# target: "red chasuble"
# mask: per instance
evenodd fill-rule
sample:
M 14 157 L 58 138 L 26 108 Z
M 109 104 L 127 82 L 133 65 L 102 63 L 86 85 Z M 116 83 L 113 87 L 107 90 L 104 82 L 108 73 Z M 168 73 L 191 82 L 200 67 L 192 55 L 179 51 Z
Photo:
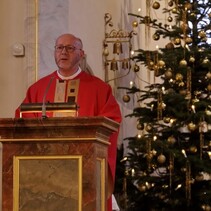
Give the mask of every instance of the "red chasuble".
M 79 80 L 78 94 L 76 98 L 76 102 L 79 107 L 78 116 L 104 116 L 121 123 L 121 115 L 118 103 L 116 101 L 112 93 L 111 87 L 98 78 L 87 73 L 81 70 L 81 73 L 72 80 Z M 56 71 L 51 74 L 41 79 L 31 86 L 28 90 L 25 98 L 23 103 L 42 103 L 46 93 L 45 102 L 53 103 L 55 98 L 55 93 L 57 81 L 61 80 L 58 76 Z M 117 132 L 111 136 L 110 141 L 112 143 L 109 147 L 108 151 L 108 155 L 109 171 L 111 174 L 113 182 L 115 178 L 116 158 L 117 142 Z M 23 112 L 22 117 L 25 118 L 41 117 L 42 114 L 38 113 L 24 114 Z M 19 107 L 16 111 L 16 117 L 20 117 L 20 112 Z M 51 117 L 53 113 L 47 113 L 47 116 Z M 109 202 L 108 210 L 111 210 L 111 205 Z M 48 85 L 49 89 L 47 90 Z M 67 85 L 67 81 L 65 81 Z

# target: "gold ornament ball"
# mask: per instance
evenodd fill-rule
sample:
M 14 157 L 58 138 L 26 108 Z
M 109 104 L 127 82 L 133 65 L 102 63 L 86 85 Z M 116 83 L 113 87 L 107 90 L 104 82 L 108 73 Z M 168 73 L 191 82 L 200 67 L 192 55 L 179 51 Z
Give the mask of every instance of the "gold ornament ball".
M 204 49 L 200 47 L 198 48 L 198 52 L 201 52 L 199 53 L 204 52 Z
M 183 31 L 188 29 L 188 24 L 186 23 L 182 23 L 181 26 L 181 28 Z
M 206 32 L 202 30 L 202 31 L 199 32 L 199 37 L 204 38 L 206 37 Z
M 160 35 L 156 33 L 153 35 L 153 39 L 156 41 L 160 39 Z
M 144 22 L 145 24 L 150 23 L 150 17 L 149 16 L 145 16 L 144 18 Z
M 209 67 L 210 63 L 210 60 L 207 58 L 205 58 L 202 62 L 203 67 Z
M 168 79 L 172 78 L 173 75 L 171 67 L 170 69 L 169 67 L 165 73 L 165 78 Z
M 180 45 L 181 43 L 181 39 L 179 38 L 175 38 L 174 43 L 176 45 Z
M 160 7 L 160 3 L 156 1 L 155 1 L 152 6 L 154 10 L 155 9 L 159 9 Z
M 205 64 L 209 63 L 209 59 L 207 58 L 206 57 L 203 61 L 204 65 Z
M 187 62 L 184 58 L 183 60 L 181 60 L 179 64 L 181 68 L 182 67 L 186 67 L 187 66 Z
M 195 61 L 195 59 L 192 55 L 189 60 L 189 62 L 194 63 Z
M 205 112 L 207 116 L 211 116 L 211 111 L 206 109 Z
M 138 186 L 138 188 L 141 192 L 145 192 L 147 189 L 147 187 L 143 184 L 142 184 Z
M 200 174 L 198 175 L 194 178 L 198 181 L 203 181 L 204 179 L 204 177 L 202 173 L 198 173 Z
M 137 126 L 138 131 L 139 130 L 143 130 L 144 128 L 144 124 L 142 123 L 138 123 Z
M 141 69 L 140 68 L 136 63 L 133 70 L 135 71 L 133 72 L 137 72 Z
M 166 159 L 165 155 L 161 154 L 160 154 L 157 159 L 157 161 L 161 164 L 165 163 Z
M 183 80 L 183 75 L 181 73 L 177 73 L 175 79 L 177 80 L 175 81 L 179 81 Z
M 151 152 L 153 156 L 156 156 L 157 152 L 154 148 Z
M 190 3 L 185 3 L 185 7 L 187 10 L 191 10 L 192 8 L 192 4 Z
M 188 124 L 188 127 L 189 131 L 195 131 L 196 127 L 197 127 L 196 124 L 195 124 L 192 122 Z
M 178 85 L 181 87 L 182 87 L 186 84 L 182 81 L 181 82 L 180 81 Z
M 170 117 L 164 117 L 163 119 L 164 123 L 168 123 L 166 124 L 170 123 Z
M 170 15 L 167 20 L 169 21 L 167 22 L 172 22 L 173 20 L 173 19 Z
M 158 63 L 159 68 L 164 68 L 165 66 L 165 62 L 163 60 L 159 60 Z
M 168 136 L 167 142 L 172 145 L 176 143 L 176 138 L 174 136 L 170 136 L 169 138 Z
M 205 204 L 201 206 L 202 208 L 202 210 L 207 211 L 211 211 L 211 206 L 207 204 Z
M 172 7 L 174 4 L 174 2 L 172 0 L 168 2 L 168 6 Z
M 211 84 L 208 84 L 207 89 L 209 91 L 211 91 Z
M 190 150 L 191 153 L 195 154 L 197 151 L 197 147 L 195 146 L 190 146 L 189 150 Z
M 136 28 L 138 26 L 138 22 L 137 21 L 133 21 L 132 26 Z
M 151 132 L 152 130 L 152 125 L 151 124 L 147 124 L 145 128 L 145 129 L 147 132 Z
M 149 62 L 149 66 L 154 66 L 154 62 L 152 60 Z
M 208 72 L 206 75 L 206 77 L 207 79 L 211 79 L 211 72 Z
M 177 9 L 175 6 L 172 10 L 172 13 L 175 14 L 176 14 L 178 10 Z
M 151 61 L 148 63 L 148 67 L 150 70 L 154 70 L 154 63 L 155 62 Z
M 166 44 L 165 48 L 171 50 L 169 49 L 174 49 L 174 44 L 170 42 L 171 43 Z
M 191 37 L 187 37 L 185 40 L 185 41 L 187 44 L 191 44 L 193 40 L 192 39 Z
M 189 16 L 190 20 L 195 20 L 197 16 L 196 13 L 192 12 L 192 14 L 191 12 Z
M 123 101 L 127 103 L 128 102 L 130 101 L 130 96 L 128 95 L 124 95 L 123 97 Z

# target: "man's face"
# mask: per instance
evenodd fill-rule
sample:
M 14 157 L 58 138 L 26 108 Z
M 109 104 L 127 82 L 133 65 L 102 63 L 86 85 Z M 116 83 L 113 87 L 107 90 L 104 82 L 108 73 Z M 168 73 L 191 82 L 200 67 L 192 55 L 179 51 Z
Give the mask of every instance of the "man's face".
M 68 71 L 75 70 L 75 68 L 78 68 L 79 63 L 81 59 L 84 55 L 84 51 L 80 48 L 82 48 L 82 45 L 80 41 L 74 37 L 69 35 L 64 35 L 59 38 L 58 39 L 56 43 L 54 55 L 55 57 L 55 61 L 60 70 Z

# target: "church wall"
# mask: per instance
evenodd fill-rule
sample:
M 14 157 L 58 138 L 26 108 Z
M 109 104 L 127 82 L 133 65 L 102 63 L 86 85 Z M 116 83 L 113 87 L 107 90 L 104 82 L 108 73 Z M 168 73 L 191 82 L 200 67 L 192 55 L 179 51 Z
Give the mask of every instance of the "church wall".
M 24 27 L 24 12 L 25 14 L 24 0 L 15 1 L 13 0 L 2 0 L 0 3 L 0 29 L 1 31 L 0 36 L 1 40 L 0 55 L 0 62 L 1 66 L 0 71 L 0 118 L 7 117 L 12 117 L 14 114 L 14 108 L 18 105 L 19 101 L 23 96 L 23 91 L 26 87 L 27 82 L 23 70 L 23 57 L 19 58 L 12 55 L 12 49 L 13 45 L 17 42 L 24 43 L 24 33 L 23 35 Z

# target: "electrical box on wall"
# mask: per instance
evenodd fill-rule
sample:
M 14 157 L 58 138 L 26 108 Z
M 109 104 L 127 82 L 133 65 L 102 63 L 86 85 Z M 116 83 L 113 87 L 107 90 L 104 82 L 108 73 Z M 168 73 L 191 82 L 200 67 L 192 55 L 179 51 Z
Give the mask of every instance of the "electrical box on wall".
M 25 49 L 23 44 L 19 43 L 15 43 L 14 45 L 13 43 L 12 50 L 12 55 L 17 57 L 21 57 L 25 55 Z

